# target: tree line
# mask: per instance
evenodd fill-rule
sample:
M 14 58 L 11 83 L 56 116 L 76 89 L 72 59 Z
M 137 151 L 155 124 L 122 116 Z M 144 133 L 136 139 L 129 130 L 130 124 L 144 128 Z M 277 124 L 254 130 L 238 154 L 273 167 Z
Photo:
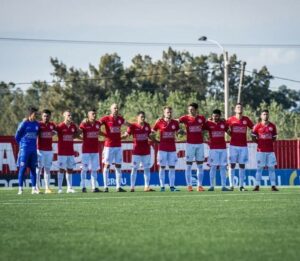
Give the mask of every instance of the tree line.
M 197 102 L 200 106 L 199 112 L 208 118 L 214 108 L 224 109 L 223 83 L 223 56 L 212 53 L 208 55 L 194 56 L 186 51 L 177 51 L 170 48 L 163 52 L 161 59 L 154 62 L 150 56 L 135 55 L 130 66 L 125 67 L 119 55 L 115 53 L 101 56 L 98 67 L 90 64 L 87 71 L 67 66 L 56 58 L 51 58 L 50 62 L 53 67 L 52 82 L 34 81 L 24 92 L 13 83 L 0 82 L 0 106 L 1 110 L 0 125 L 0 135 L 10 135 L 14 134 L 18 123 L 23 119 L 28 106 L 35 106 L 41 109 L 50 109 L 53 113 L 53 120 L 57 122 L 62 120 L 62 112 L 67 109 L 72 110 L 74 122 L 79 123 L 86 115 L 86 111 L 90 109 L 97 109 L 99 116 L 109 113 L 110 104 L 117 102 L 120 106 L 121 114 L 129 121 L 134 120 L 137 111 L 142 110 L 146 112 L 148 121 L 152 123 L 162 115 L 162 107 L 166 105 L 173 107 L 175 117 L 185 114 L 188 102 Z M 241 100 L 245 107 L 245 115 L 250 116 L 255 122 L 261 109 L 269 108 L 271 119 L 278 125 L 280 139 L 287 139 L 300 137 L 300 91 L 291 90 L 286 86 L 280 86 L 277 91 L 271 91 L 271 81 L 273 77 L 266 67 L 253 70 L 251 74 L 245 74 Z M 241 62 L 236 55 L 231 55 L 230 60 L 229 78 L 230 100 L 230 108 L 234 108 L 237 98 Z

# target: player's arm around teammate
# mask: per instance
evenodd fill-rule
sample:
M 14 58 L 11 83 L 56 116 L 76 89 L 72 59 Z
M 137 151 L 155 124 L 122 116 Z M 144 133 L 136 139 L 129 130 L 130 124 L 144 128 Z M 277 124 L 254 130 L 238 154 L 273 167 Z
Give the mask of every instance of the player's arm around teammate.
M 62 186 L 63 182 L 64 174 L 66 174 L 67 189 L 67 193 L 75 193 L 75 191 L 72 187 L 72 175 L 76 164 L 75 161 L 74 138 L 78 136 L 78 128 L 72 120 L 72 113 L 67 109 L 63 114 L 63 121 L 57 126 L 58 140 L 58 162 L 59 166 L 58 181 L 58 193 L 62 193 Z
M 256 156 L 257 162 L 256 183 L 253 191 L 260 191 L 260 186 L 262 175 L 263 168 L 266 167 L 268 168 L 270 182 L 272 191 L 279 191 L 276 187 L 276 182 L 275 167 L 277 164 L 276 157 L 274 151 L 273 144 L 276 139 L 277 135 L 277 130 L 275 124 L 269 121 L 269 110 L 262 110 L 260 117 L 260 122 L 254 126 L 252 134 L 254 139 L 257 143 L 257 152 Z
M 203 127 L 206 121 L 206 119 L 203 115 L 199 115 L 198 110 L 198 103 L 192 103 L 188 105 L 188 114 L 180 117 L 178 120 L 180 124 L 181 123 L 185 125 L 186 129 L 187 140 L 185 153 L 186 155 L 186 167 L 185 174 L 187 186 L 187 191 L 193 191 L 192 184 L 192 165 L 195 160 L 197 169 L 197 191 L 201 192 L 204 191 L 203 185 L 203 178 L 204 174 L 203 169 L 204 155 L 203 132 Z
M 91 170 L 91 186 L 92 192 L 96 193 L 101 192 L 97 186 L 97 173 L 100 167 L 99 160 L 99 140 L 98 138 L 100 134 L 101 123 L 96 120 L 96 113 L 95 109 L 92 109 L 87 112 L 87 118 L 82 121 L 79 127 L 83 141 L 82 146 L 82 155 L 81 176 L 81 180 L 82 192 L 85 193 L 87 192 L 86 185 L 86 176 L 88 171 Z
M 177 120 L 172 119 L 172 107 L 166 106 L 163 110 L 163 118 L 158 119 L 153 127 L 153 131 L 159 131 L 160 135 L 159 149 L 158 150 L 157 159 L 159 166 L 159 177 L 161 192 L 165 192 L 165 174 L 166 166 L 170 167 L 169 168 L 169 179 L 170 191 L 174 192 L 179 190 L 175 188 L 175 166 L 177 161 L 176 142 L 175 138 L 178 130 L 179 130 L 179 124 Z

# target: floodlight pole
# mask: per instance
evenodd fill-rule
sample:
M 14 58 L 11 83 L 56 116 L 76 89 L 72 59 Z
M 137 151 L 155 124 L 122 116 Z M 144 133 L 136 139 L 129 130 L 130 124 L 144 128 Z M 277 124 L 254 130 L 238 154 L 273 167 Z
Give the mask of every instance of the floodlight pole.
M 229 117 L 229 79 L 228 75 L 229 67 L 228 52 L 226 52 L 221 44 L 215 40 L 210 39 L 205 36 L 203 36 L 198 39 L 200 41 L 205 41 L 210 42 L 216 45 L 222 50 L 224 62 L 224 115 L 226 119 Z
M 245 70 L 246 62 L 242 62 L 241 66 L 240 79 L 238 91 L 238 96 L 237 103 L 241 103 L 241 97 L 243 82 L 244 74 Z

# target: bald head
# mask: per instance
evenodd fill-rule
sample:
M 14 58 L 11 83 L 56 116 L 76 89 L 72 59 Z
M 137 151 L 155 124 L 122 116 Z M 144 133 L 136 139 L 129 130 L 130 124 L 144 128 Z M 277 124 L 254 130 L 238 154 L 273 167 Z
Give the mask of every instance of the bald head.
M 70 111 L 68 109 L 66 112 L 65 110 L 63 114 L 64 120 L 64 122 L 68 123 L 72 122 L 72 115 Z

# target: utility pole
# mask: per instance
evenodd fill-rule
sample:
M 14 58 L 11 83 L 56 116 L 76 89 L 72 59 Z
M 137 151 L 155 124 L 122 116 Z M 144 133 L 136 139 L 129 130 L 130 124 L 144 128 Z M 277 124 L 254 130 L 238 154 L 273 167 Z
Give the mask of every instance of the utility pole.
M 241 103 L 241 95 L 243 83 L 244 74 L 245 70 L 246 62 L 242 62 L 241 67 L 240 76 L 240 80 L 239 84 L 238 93 L 237 103 Z

